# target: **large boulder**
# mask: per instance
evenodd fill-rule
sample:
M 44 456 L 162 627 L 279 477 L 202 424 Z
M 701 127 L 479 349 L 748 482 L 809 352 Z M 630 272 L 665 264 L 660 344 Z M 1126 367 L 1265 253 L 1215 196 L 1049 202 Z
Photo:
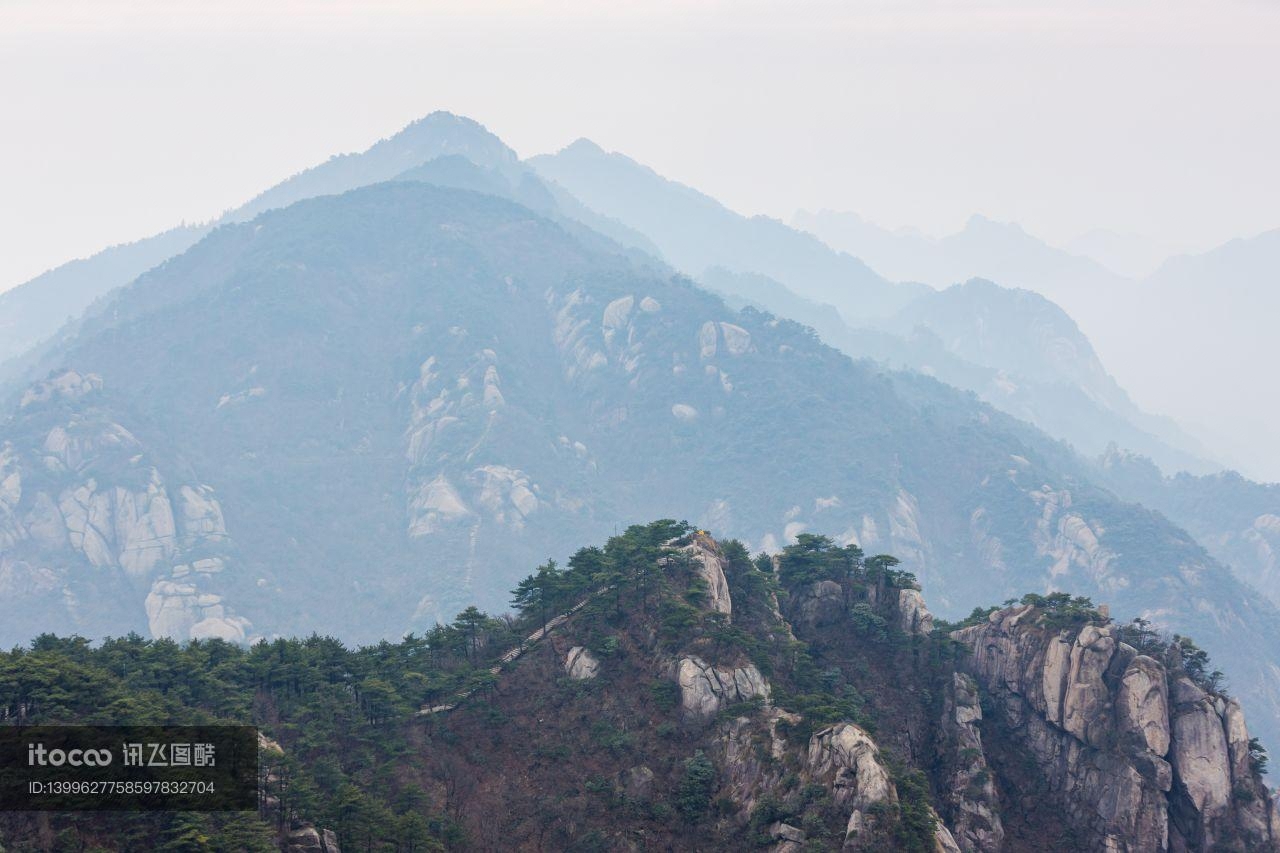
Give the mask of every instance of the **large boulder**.
M 711 717 L 723 708 L 735 703 L 759 699 L 768 700 L 771 693 L 770 685 L 753 663 L 731 669 L 712 666 L 696 656 L 687 656 L 679 660 L 675 667 L 675 676 L 681 692 L 681 704 L 686 714 L 696 717 Z
M 1204 822 L 1213 824 L 1226 815 L 1230 808 L 1232 789 L 1230 758 L 1223 722 L 1216 709 L 1213 697 L 1186 677 L 1180 677 L 1174 682 L 1171 696 L 1174 708 L 1171 724 L 1172 742 L 1170 756 L 1179 793 L 1185 794 Z
M 908 635 L 920 635 L 927 636 L 933 632 L 933 616 L 928 609 L 920 592 L 913 588 L 899 589 L 898 602 L 899 628 Z
M 566 656 L 564 664 L 565 672 L 570 678 L 578 680 L 588 680 L 597 677 L 600 667 L 600 662 L 587 648 L 580 646 L 573 646 Z
M 1067 684 L 1063 699 L 1063 728 L 1083 741 L 1098 745 L 1105 743 L 1110 724 L 1107 715 L 1111 705 L 1110 692 L 1103 679 L 1116 645 L 1109 631 L 1093 625 L 1086 625 L 1080 632 L 1072 649 Z
M 728 617 L 732 616 L 732 602 L 724 570 L 725 561 L 718 545 L 709 535 L 699 533 L 694 536 L 687 550 L 691 555 L 698 574 L 707 585 L 707 600 L 709 608 Z

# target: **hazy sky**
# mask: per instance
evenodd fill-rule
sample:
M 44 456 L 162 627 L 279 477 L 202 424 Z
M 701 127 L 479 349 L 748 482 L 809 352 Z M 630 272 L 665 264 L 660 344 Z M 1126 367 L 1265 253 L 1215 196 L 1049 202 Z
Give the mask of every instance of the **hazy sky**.
M 1272 2 L 918 2 L 502 2 L 267 2 L 263 0 L 160 0 L 156 2 L 0 0 L 0 290 L 71 257 L 188 221 L 204 220 L 333 153 L 359 149 L 433 109 L 448 109 L 478 118 L 526 157 L 586 136 L 709 192 L 740 211 L 788 217 L 796 207 L 851 209 L 885 225 L 915 224 L 935 233 L 959 227 L 972 211 L 1007 220 L 1060 243 L 1094 226 L 1133 232 L 1193 250 L 1280 225 L 1280 4 Z

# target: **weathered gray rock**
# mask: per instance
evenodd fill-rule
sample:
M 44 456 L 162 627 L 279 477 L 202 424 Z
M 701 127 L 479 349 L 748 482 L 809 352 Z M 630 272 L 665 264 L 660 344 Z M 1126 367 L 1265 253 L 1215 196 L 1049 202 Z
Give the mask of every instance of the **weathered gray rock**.
M 284 847 L 287 853 L 325 853 L 324 846 L 320 832 L 313 826 L 308 825 L 294 830 L 286 837 Z
M 774 849 L 775 853 L 787 853 L 802 850 L 807 837 L 806 833 L 799 828 L 783 822 L 774 822 L 765 829 L 769 836 L 778 843 Z
M 228 613 L 219 595 L 201 592 L 194 583 L 160 579 L 154 582 L 144 603 L 152 636 L 179 639 L 202 639 L 217 638 L 232 642 L 243 642 L 247 639 L 250 628 L 249 620 Z
M 878 747 L 866 731 L 851 723 L 840 723 L 812 734 L 808 749 L 807 768 L 810 779 L 830 786 L 835 804 L 851 810 L 846 829 L 846 843 L 863 841 L 870 830 L 867 813 L 876 803 L 897 802 L 897 794 L 888 770 L 881 761 Z
M 793 595 L 789 610 L 792 621 L 809 628 L 819 628 L 840 623 L 845 617 L 847 609 L 843 588 L 838 583 L 828 580 L 814 582 L 806 590 L 798 591 Z
M 730 618 L 732 613 L 732 602 L 726 577 L 724 571 L 724 559 L 719 547 L 711 537 L 704 534 L 696 534 L 686 550 L 691 554 L 695 566 L 700 576 L 707 585 L 707 596 L 709 608 Z
M 186 541 L 209 540 L 221 540 L 228 536 L 220 504 L 213 496 L 213 491 L 210 487 L 202 485 L 182 485 L 179 489 L 179 501 L 180 513 L 178 519 L 181 533 Z
M 1072 648 L 1066 688 L 1063 698 L 1063 728 L 1083 741 L 1096 745 L 1104 744 L 1111 725 L 1107 715 L 1110 710 L 1111 700 L 1109 689 L 1102 681 L 1115 649 L 1115 641 L 1107 630 L 1088 624 L 1080 632 Z
M 768 700 L 771 692 L 769 684 L 753 664 L 731 669 L 713 667 L 697 656 L 689 656 L 679 660 L 675 667 L 675 676 L 681 691 L 681 704 L 687 714 L 697 717 L 711 717 L 722 708 L 734 703 L 758 699 Z
M 979 684 L 994 693 L 1006 723 L 1035 760 L 1065 816 L 1101 850 L 1109 844 L 1127 852 L 1164 850 L 1168 832 L 1168 806 L 1158 783 L 1140 773 L 1131 760 L 1097 745 L 1103 741 L 1113 705 L 1103 678 L 1116 645 L 1108 629 L 1088 626 L 1073 639 L 1034 626 L 1034 609 L 1026 606 L 994 612 L 987 622 L 952 634 L 971 647 L 970 665 Z
M 926 606 L 920 591 L 909 588 L 899 590 L 897 603 L 899 616 L 898 625 L 903 632 L 909 635 L 929 635 L 933 629 L 933 616 Z
M 81 374 L 73 370 L 67 370 L 62 373 L 33 385 L 24 392 L 18 408 L 23 408 L 57 398 L 72 400 L 83 398 L 102 388 L 102 378 L 96 374 Z
M 934 839 L 934 853 L 964 853 L 951 832 L 938 815 L 931 810 L 936 823 Z
M 1035 609 L 1024 606 L 994 612 L 986 622 L 951 634 L 971 647 L 968 664 L 981 687 L 991 692 L 1003 720 L 1019 743 L 1033 757 L 1064 816 L 1098 849 L 1136 853 L 1143 851 L 1210 849 L 1276 849 L 1272 826 L 1273 805 L 1250 767 L 1247 732 L 1238 704 L 1209 693 L 1182 675 L 1168 688 L 1169 675 L 1161 663 L 1117 642 L 1109 626 L 1087 625 L 1072 634 L 1037 627 Z M 957 832 L 962 848 L 969 844 L 963 832 Z
M 146 613 L 151 634 L 180 640 L 217 637 L 236 642 L 248 640 L 250 625 L 213 592 L 209 579 L 227 569 L 228 536 L 221 508 L 208 485 L 168 481 L 137 438 L 124 427 L 100 416 L 95 410 L 68 415 L 60 408 L 42 405 L 57 398 L 80 399 L 100 389 L 101 379 L 67 372 L 30 388 L 19 411 L 24 421 L 22 447 L 8 440 L 0 446 L 0 594 L 11 603 L 47 593 L 51 586 L 63 588 L 61 603 L 71 621 L 97 617 L 88 610 L 105 605 L 77 594 L 84 575 L 92 586 L 113 575 L 123 589 L 137 589 L 138 600 L 124 612 Z M 121 631 L 134 628 L 130 620 Z
M 587 649 L 581 646 L 573 646 L 566 656 L 564 667 L 567 675 L 571 678 L 581 680 L 593 679 L 599 674 L 600 661 Z
M 282 846 L 286 853 L 341 853 L 336 835 L 332 830 L 326 829 L 321 830 L 311 825 L 307 824 L 291 831 L 286 837 Z
M 799 716 L 771 707 L 751 717 L 737 717 L 722 724 L 715 742 L 716 765 L 724 768 L 724 780 L 723 793 L 736 804 L 744 817 L 749 816 L 757 804 L 760 797 L 777 789 L 787 769 L 787 742 L 778 728 L 783 721 L 791 726 L 801 721 Z M 759 748 L 763 743 L 768 745 L 767 753 L 763 754 Z
M 1125 730 L 1140 737 L 1149 751 L 1158 756 L 1166 756 L 1170 743 L 1168 690 L 1166 674 L 1163 666 L 1150 657 L 1140 655 L 1133 658 L 1124 670 L 1116 701 L 1121 723 Z
M 951 841 L 967 853 L 997 853 L 1003 846 L 1004 830 L 999 814 L 999 800 L 993 774 L 989 768 L 978 723 L 983 719 L 977 686 L 972 677 L 961 673 L 955 673 L 944 697 L 944 707 L 940 730 L 939 756 L 948 773 L 944 806 L 949 821 Z
M 1200 816 L 1199 834 L 1208 843 L 1217 833 L 1218 824 L 1222 823 L 1230 810 L 1232 789 L 1231 763 L 1226 734 L 1213 697 L 1184 676 L 1175 680 L 1172 691 L 1173 711 L 1171 723 L 1172 741 L 1170 755 L 1179 793 L 1184 793 Z

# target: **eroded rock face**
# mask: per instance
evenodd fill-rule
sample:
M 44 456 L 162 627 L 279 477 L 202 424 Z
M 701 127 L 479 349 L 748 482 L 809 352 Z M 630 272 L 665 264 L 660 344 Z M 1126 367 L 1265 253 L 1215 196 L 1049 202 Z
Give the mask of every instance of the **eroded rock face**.
M 8 432 L 15 437 L 0 446 L 0 590 L 0 597 L 16 607 L 26 598 L 45 596 L 44 608 L 63 606 L 68 625 L 62 630 L 75 630 L 83 619 L 96 626 L 103 624 L 92 596 L 79 596 L 80 586 L 115 579 L 137 594 L 132 620 L 107 629 L 119 633 L 138 629 L 143 613 L 151 635 L 184 639 L 216 637 L 239 642 L 248 639 L 250 624 L 210 590 L 210 579 L 227 569 L 228 536 L 221 508 L 210 487 L 171 475 L 185 468 L 179 460 L 163 464 L 128 430 L 97 405 L 102 380 L 68 371 L 29 389 Z M 75 399 L 80 407 L 72 415 L 50 401 Z M 47 595 L 57 587 L 64 591 L 59 602 L 50 602 Z
M 929 635 L 933 629 L 933 616 L 927 607 L 921 594 L 917 589 L 899 589 L 898 600 L 899 628 L 908 635 Z
M 69 370 L 42 382 L 36 383 L 25 391 L 20 402 L 20 409 L 55 399 L 76 400 L 87 396 L 102 388 L 102 378 L 95 374 L 81 374 L 73 370 Z
M 1105 743 L 1111 724 L 1108 718 L 1111 702 L 1110 690 L 1102 681 L 1117 644 L 1107 631 L 1088 624 L 1081 630 L 1071 650 L 1070 661 L 1063 698 L 1062 717 L 1063 728 L 1083 741 L 1099 746 Z
M 816 732 L 810 739 L 807 758 L 807 770 L 815 781 L 830 785 L 837 805 L 850 810 L 846 831 L 846 844 L 862 841 L 870 830 L 868 812 L 874 804 L 897 802 L 897 793 L 888 770 L 881 760 L 878 746 L 866 731 L 851 723 L 841 723 Z
M 992 613 L 987 622 L 951 634 L 972 649 L 968 662 L 979 686 L 991 692 L 1003 722 L 1036 762 L 1064 815 L 1099 849 L 1132 852 L 1207 849 L 1277 849 L 1269 823 L 1271 808 L 1268 796 L 1249 766 L 1247 731 L 1237 705 L 1206 692 L 1182 675 L 1168 688 L 1169 674 L 1162 664 L 1117 641 L 1110 626 L 1088 624 L 1077 630 L 1055 631 L 1036 625 L 1037 610 L 1025 605 Z
M 207 639 L 216 638 L 232 642 L 243 642 L 247 639 L 250 626 L 248 620 L 229 613 L 220 596 L 210 593 L 201 593 L 194 583 L 165 580 L 156 580 L 146 598 L 145 605 L 150 630 L 153 636 L 177 639 Z
M 1127 665 L 1121 677 L 1116 706 L 1125 730 L 1142 738 L 1148 750 L 1156 755 L 1166 755 L 1170 745 L 1168 688 L 1165 670 L 1158 662 L 1148 656 L 1138 655 Z
M 650 798 L 656 777 L 653 771 L 645 765 L 638 765 L 623 771 L 619 774 L 618 783 L 624 794 L 630 801 L 646 801 Z
M 564 665 L 566 673 L 570 678 L 581 680 L 588 680 L 597 677 L 600 667 L 600 662 L 587 648 L 580 646 L 574 646 L 567 654 Z
M 963 853 L 962 849 L 955 839 L 953 834 L 937 815 L 934 811 L 933 815 L 937 823 L 934 838 L 934 849 L 935 853 Z
M 999 814 L 999 799 L 992 772 L 988 765 L 981 733 L 978 725 L 983 716 L 976 683 L 971 676 L 955 672 L 944 698 L 944 707 L 940 731 L 939 758 L 948 771 L 948 783 L 945 787 L 945 807 L 953 843 L 968 853 L 997 853 L 1003 846 L 1004 830 Z
M 724 571 L 725 562 L 718 545 L 706 534 L 697 534 L 687 549 L 691 553 L 699 574 L 708 587 L 708 607 L 731 618 L 732 604 L 728 584 Z
M 1181 677 L 1174 682 L 1171 697 L 1173 704 L 1170 758 L 1176 776 L 1178 794 L 1186 797 L 1197 812 L 1202 825 L 1197 833 L 1207 842 L 1225 821 L 1231 806 L 1232 784 L 1231 762 L 1224 722 L 1215 705 L 1215 699 L 1187 678 Z
M 819 628 L 840 623 L 845 617 L 847 610 L 844 591 L 836 581 L 825 580 L 815 582 L 802 592 L 798 592 L 792 596 L 789 608 L 791 621 L 808 628 Z
M 743 814 L 749 815 L 762 796 L 777 789 L 787 769 L 785 761 L 788 743 L 781 733 L 779 723 L 794 725 L 800 721 L 801 717 L 770 706 L 761 714 L 750 717 L 737 717 L 724 723 L 721 727 L 716 740 L 716 756 L 718 765 L 724 768 L 725 782 L 723 791 L 739 808 Z M 762 754 L 760 747 L 767 744 L 767 754 Z
M 676 679 L 681 691 L 681 703 L 685 712 L 691 716 L 704 718 L 712 716 L 723 708 L 734 703 L 760 699 L 768 700 L 772 689 L 753 663 L 733 669 L 713 667 L 697 656 L 688 656 L 679 660 L 675 668 Z
M 771 849 L 773 853 L 801 853 L 807 838 L 807 834 L 799 828 L 784 822 L 776 822 L 766 827 L 766 833 L 775 843 Z
M 291 831 L 286 837 L 282 846 L 286 853 L 341 853 L 336 835 L 332 830 L 326 829 L 321 830 L 311 825 L 307 824 Z

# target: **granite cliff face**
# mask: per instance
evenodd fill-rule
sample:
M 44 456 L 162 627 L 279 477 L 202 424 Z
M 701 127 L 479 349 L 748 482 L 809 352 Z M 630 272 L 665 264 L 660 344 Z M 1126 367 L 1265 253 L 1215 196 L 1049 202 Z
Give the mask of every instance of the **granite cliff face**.
M 157 459 L 129 429 L 112 419 L 110 408 L 102 406 L 102 378 L 67 370 L 31 387 L 23 396 L 0 450 L 0 593 L 20 622 L 29 621 L 33 637 L 51 625 L 69 624 L 86 634 L 127 629 L 180 640 L 214 638 L 243 643 L 250 635 L 252 626 L 223 599 L 221 577 L 234 554 L 221 508 L 212 488 L 192 479 L 178 459 Z M 128 601 L 125 613 L 114 612 L 104 620 L 103 599 L 116 605 Z
M 966 665 L 989 698 L 999 724 L 1009 729 L 1009 737 L 1031 756 L 1047 780 L 1055 801 L 1094 849 L 1129 851 L 1237 849 L 1279 849 L 1280 825 L 1275 805 L 1252 764 L 1249 735 L 1238 702 L 1198 686 L 1192 678 L 1126 644 L 1112 626 L 1092 624 L 1059 630 L 1044 626 L 1039 609 L 1026 605 L 993 612 L 987 621 L 950 634 L 972 650 Z
M 1029 596 L 1026 604 L 999 609 L 965 627 L 935 629 L 921 590 L 909 574 L 820 538 L 807 538 L 770 559 L 749 560 L 738 542 L 723 547 L 700 530 L 675 543 L 658 560 L 669 592 L 697 605 L 678 621 L 702 627 L 671 632 L 671 602 L 639 607 L 597 657 L 580 641 L 602 629 L 566 622 L 562 670 L 573 680 L 591 679 L 607 709 L 636 702 L 623 685 L 655 679 L 673 690 L 657 720 L 677 720 L 688 748 L 706 753 L 710 797 L 718 797 L 722 833 L 713 844 L 751 843 L 779 853 L 793 853 L 812 848 L 860 851 L 899 849 L 992 853 L 1000 851 L 1101 850 L 1116 852 L 1280 850 L 1280 816 L 1259 771 L 1263 753 L 1250 737 L 1239 703 L 1215 688 L 1194 645 L 1166 640 L 1138 623 L 1117 626 L 1104 608 L 1064 596 Z M 664 784 L 656 745 L 643 752 L 646 763 L 612 771 L 620 796 L 652 802 Z

